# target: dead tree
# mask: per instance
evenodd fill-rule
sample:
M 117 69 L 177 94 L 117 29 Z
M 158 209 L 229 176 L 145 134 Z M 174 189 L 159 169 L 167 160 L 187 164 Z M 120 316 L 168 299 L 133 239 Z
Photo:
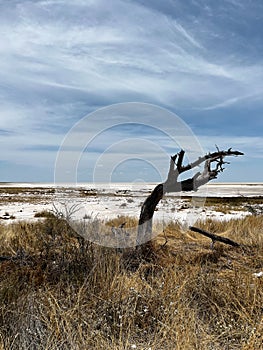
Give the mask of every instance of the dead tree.
M 169 170 L 167 179 L 164 183 L 158 184 L 144 202 L 142 206 L 139 221 L 137 236 L 137 247 L 151 240 L 152 236 L 152 221 L 155 210 L 159 202 L 163 197 L 167 193 L 185 191 L 196 191 L 201 186 L 216 178 L 218 174 L 224 170 L 224 164 L 230 164 L 223 159 L 229 156 L 236 156 L 243 155 L 243 153 L 238 151 L 233 151 L 230 147 L 227 151 L 217 149 L 217 152 L 209 153 L 186 165 L 183 165 L 185 151 L 183 150 L 171 157 Z M 204 162 L 204 168 L 202 172 L 198 172 L 192 177 L 185 180 L 179 181 L 178 180 L 179 175 L 197 167 L 202 164 Z

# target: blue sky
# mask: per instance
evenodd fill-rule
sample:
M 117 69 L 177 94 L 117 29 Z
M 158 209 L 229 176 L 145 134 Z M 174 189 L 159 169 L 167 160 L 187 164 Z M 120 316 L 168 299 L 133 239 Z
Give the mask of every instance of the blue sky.
M 232 160 L 225 173 L 220 176 L 219 181 L 262 181 L 263 117 L 263 1 L 225 0 L 220 1 L 196 0 L 161 1 L 127 0 L 40 0 L 29 1 L 23 0 L 0 0 L 0 98 L 1 102 L 0 119 L 0 181 L 53 181 L 57 152 L 66 135 L 84 117 L 93 112 L 88 132 L 92 133 L 99 125 L 104 131 L 101 114 L 94 111 L 115 104 L 133 102 L 148 103 L 164 108 L 178 115 L 193 131 L 205 152 L 215 150 L 215 144 L 222 148 L 232 147 L 245 152 L 245 157 Z M 178 151 L 178 146 L 165 138 L 162 132 L 150 129 L 146 122 L 145 127 L 121 125 L 106 130 L 85 147 L 77 171 L 78 181 L 91 181 L 95 170 L 98 179 L 105 180 L 103 176 L 111 168 L 111 181 L 159 181 L 168 168 L 170 154 Z M 165 118 L 162 126 L 172 128 Z

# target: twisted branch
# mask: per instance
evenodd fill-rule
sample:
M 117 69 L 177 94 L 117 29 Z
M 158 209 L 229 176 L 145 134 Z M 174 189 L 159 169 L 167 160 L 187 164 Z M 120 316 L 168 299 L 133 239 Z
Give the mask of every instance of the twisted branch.
M 186 165 L 183 165 L 185 151 L 181 150 L 176 154 L 171 157 L 169 170 L 167 179 L 164 183 L 158 184 L 144 202 L 142 206 L 139 221 L 137 240 L 138 245 L 151 239 L 152 231 L 152 220 L 156 206 L 163 197 L 165 193 L 196 190 L 201 186 L 216 178 L 218 174 L 224 171 L 224 164 L 230 164 L 223 159 L 229 156 L 236 156 L 243 155 L 243 153 L 239 151 L 234 151 L 230 148 L 224 152 L 224 150 L 220 151 L 217 146 L 217 152 L 209 153 Z M 182 181 L 178 181 L 179 175 L 202 164 L 204 162 L 204 168 L 202 172 L 196 172 L 193 177 Z M 216 166 L 213 168 L 213 163 Z
M 196 190 L 201 186 L 213 179 L 217 178 L 218 174 L 224 171 L 224 164 L 230 164 L 224 160 L 225 157 L 232 156 L 237 156 L 245 154 L 243 152 L 233 150 L 230 148 L 224 152 L 224 150 L 220 151 L 217 148 L 217 152 L 209 153 L 199 158 L 193 162 L 183 166 L 183 160 L 185 152 L 182 150 L 178 153 L 171 157 L 169 173 L 167 179 L 164 184 L 164 188 L 165 192 L 178 192 L 178 189 L 183 191 Z M 191 178 L 188 179 L 181 182 L 177 182 L 178 176 L 183 173 L 198 166 L 204 162 L 204 169 L 202 173 L 198 172 Z M 214 168 L 212 168 L 212 164 L 216 164 Z

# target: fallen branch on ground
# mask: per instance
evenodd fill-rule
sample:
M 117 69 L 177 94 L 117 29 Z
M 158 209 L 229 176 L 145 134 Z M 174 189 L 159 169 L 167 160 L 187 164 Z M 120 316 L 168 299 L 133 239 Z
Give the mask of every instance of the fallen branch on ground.
M 191 231 L 199 233 L 203 235 L 212 239 L 212 248 L 216 240 L 217 241 L 236 247 L 238 247 L 242 246 L 238 243 L 228 238 L 219 236 L 215 234 L 210 233 L 204 230 L 200 229 L 199 228 L 190 226 L 189 228 Z

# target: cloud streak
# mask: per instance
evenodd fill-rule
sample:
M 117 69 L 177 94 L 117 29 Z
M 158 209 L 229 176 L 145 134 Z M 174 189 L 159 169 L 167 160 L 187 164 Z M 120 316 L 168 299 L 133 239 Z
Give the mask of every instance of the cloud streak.
M 236 115 L 236 108 L 262 108 L 263 82 L 262 60 L 263 54 L 262 36 L 263 6 L 259 0 L 249 4 L 244 0 L 238 2 L 225 0 L 219 3 L 188 1 L 166 2 L 152 1 L 94 0 L 21 1 L 0 2 L 0 100 L 1 104 L 0 129 L 12 133 L 0 132 L 5 141 L 0 141 L 7 151 L 3 159 L 20 157 L 23 149 L 23 158 L 29 165 L 33 160 L 28 152 L 29 146 L 41 152 L 39 144 L 54 150 L 58 147 L 64 134 L 82 117 L 100 107 L 114 103 L 134 101 L 154 103 L 186 115 L 194 111 L 216 113 L 227 111 Z M 199 118 L 199 129 L 206 124 Z M 197 124 L 196 117 L 191 117 L 193 124 Z M 54 153 L 48 163 L 54 158 Z

